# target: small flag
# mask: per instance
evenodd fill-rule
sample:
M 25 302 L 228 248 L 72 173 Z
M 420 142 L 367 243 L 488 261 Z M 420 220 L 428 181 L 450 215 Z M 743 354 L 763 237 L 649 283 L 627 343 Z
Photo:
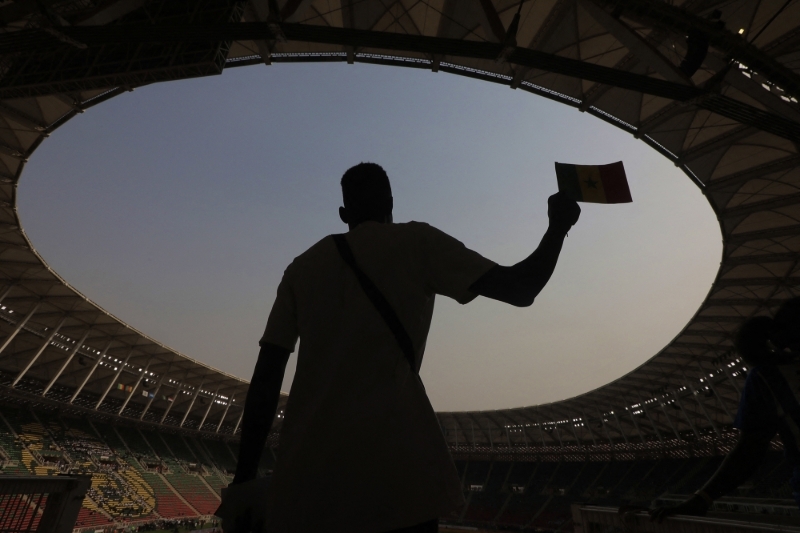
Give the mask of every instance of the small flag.
M 121 383 L 120 383 L 118 384 L 117 385 L 117 389 L 120 390 L 125 390 L 125 385 Z
M 563 192 L 576 201 L 607 204 L 632 202 L 631 195 L 622 161 L 605 165 L 578 165 L 555 163 L 559 191 Z
M 143 390 L 142 392 L 142 396 L 147 397 L 148 397 L 148 392 Z
M 131 392 L 133 391 L 133 387 L 129 385 L 125 386 L 125 391 L 127 392 Z

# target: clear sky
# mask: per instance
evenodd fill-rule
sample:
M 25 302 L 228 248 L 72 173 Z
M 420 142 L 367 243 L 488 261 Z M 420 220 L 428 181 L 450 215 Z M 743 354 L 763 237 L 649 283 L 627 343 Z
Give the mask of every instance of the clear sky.
M 255 66 L 227 70 L 222 76 L 147 86 L 110 100 L 69 121 L 39 147 L 23 174 L 18 193 L 21 222 L 38 251 L 66 280 L 116 316 L 182 353 L 249 380 L 257 354 L 257 345 L 284 268 L 294 258 L 325 235 L 346 230 L 338 218 L 341 173 L 362 160 L 383 164 L 393 183 L 396 221 L 425 220 L 500 264 L 513 264 L 530 254 L 546 229 L 546 198 L 557 190 L 553 162 L 600 164 L 623 160 L 635 202 L 623 205 L 584 205 L 581 220 L 570 232 L 554 276 L 531 308 L 520 309 L 480 298 L 466 306 L 439 298 L 421 375 L 436 410 L 465 410 L 516 407 L 568 398 L 616 379 L 649 359 L 680 331 L 701 304 L 717 271 L 722 247 L 717 221 L 699 189 L 672 164 L 643 143 L 592 116 L 519 90 L 442 73 L 368 65 L 314 64 Z M 294 355 L 283 388 L 288 391 L 294 372 Z

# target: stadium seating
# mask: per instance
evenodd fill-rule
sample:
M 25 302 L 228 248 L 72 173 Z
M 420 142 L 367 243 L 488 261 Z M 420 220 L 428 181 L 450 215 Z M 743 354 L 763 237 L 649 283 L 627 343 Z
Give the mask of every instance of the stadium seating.
M 161 432 L 125 424 L 111 425 L 106 422 L 63 416 L 53 412 L 34 412 L 18 407 L 0 405 L 0 455 L 3 459 L 0 475 L 53 475 L 60 472 L 83 473 L 93 477 L 75 527 L 91 530 L 125 522 L 158 519 L 180 519 L 212 514 L 219 505 L 221 488 L 231 482 L 238 447 L 236 443 L 210 439 L 187 438 L 175 432 Z M 456 465 L 467 502 L 459 520 L 462 525 L 481 528 L 538 531 L 567 531 L 571 529 L 571 504 L 579 502 L 615 506 L 625 503 L 648 505 L 653 500 L 664 497 L 680 498 L 698 489 L 720 464 L 721 456 L 649 459 L 643 460 L 611 460 L 607 457 L 594 461 L 577 456 L 569 460 L 538 460 L 534 457 L 514 461 L 481 459 L 457 460 Z M 771 452 L 752 481 L 740 487 L 738 496 L 749 498 L 791 498 L 786 480 L 792 475 L 780 452 Z M 258 469 L 263 473 L 272 468 L 275 456 L 268 449 L 263 455 Z M 31 509 L 29 519 L 38 520 Z
M 153 489 L 157 504 L 156 509 L 159 515 L 165 518 L 170 518 L 194 516 L 199 514 L 183 502 L 163 480 L 158 474 L 146 472 L 142 472 L 142 477 Z
M 219 505 L 220 501 L 219 497 L 212 492 L 199 476 L 187 474 L 174 473 L 167 476 L 168 480 L 189 503 L 201 514 L 213 514 Z
M 138 429 L 125 425 L 112 426 L 99 421 L 60 416 L 56 413 L 34 412 L 5 404 L 0 409 L 0 453 L 1 463 L 0 476 L 15 475 L 52 475 L 60 472 L 92 475 L 91 485 L 76 523 L 79 528 L 105 527 L 120 522 L 167 518 L 180 518 L 212 514 L 218 506 L 220 489 L 230 482 L 235 463 L 232 451 L 222 442 L 209 440 L 206 446 L 195 443 L 195 450 L 182 436 Z

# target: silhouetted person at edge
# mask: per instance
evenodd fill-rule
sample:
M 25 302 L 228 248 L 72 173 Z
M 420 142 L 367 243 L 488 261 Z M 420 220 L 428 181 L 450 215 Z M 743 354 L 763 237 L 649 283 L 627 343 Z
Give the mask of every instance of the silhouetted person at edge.
M 432 532 L 438 530 L 438 517 L 449 515 L 464 504 L 459 479 L 436 417 L 417 374 L 421 364 L 436 294 L 448 296 L 464 305 L 480 295 L 521 307 L 530 306 L 552 275 L 567 231 L 579 219 L 580 207 L 561 193 L 548 198 L 549 227 L 536 251 L 513 267 L 500 266 L 465 247 L 461 242 L 422 222 L 392 223 L 393 200 L 388 176 L 378 164 L 362 163 L 348 170 L 341 180 L 344 207 L 339 208 L 340 219 L 350 227 L 345 237 L 357 265 L 386 299 L 413 343 L 413 370 L 392 328 L 368 295 L 332 236 L 327 236 L 294 260 L 284 273 L 267 324 L 244 409 L 240 453 L 235 476 L 221 507 L 247 499 L 246 483 L 256 477 L 258 462 L 275 415 L 285 366 L 299 336 L 301 340 L 296 371 L 280 435 L 277 459 L 264 504 L 267 532 L 334 533 Z M 238 526 L 226 530 L 246 531 L 247 513 L 240 513 Z
M 770 442 L 777 432 L 782 441 L 787 461 L 794 467 L 790 483 L 795 501 L 800 505 L 800 299 L 795 298 L 783 304 L 773 318 L 762 316 L 751 318 L 743 323 L 736 335 L 735 347 L 749 368 L 734 425 L 741 432 L 737 443 L 708 482 L 688 500 L 676 506 L 650 510 L 651 518 L 659 522 L 668 516 L 678 514 L 691 515 L 704 514 L 716 499 L 734 490 L 752 476 L 768 451 Z

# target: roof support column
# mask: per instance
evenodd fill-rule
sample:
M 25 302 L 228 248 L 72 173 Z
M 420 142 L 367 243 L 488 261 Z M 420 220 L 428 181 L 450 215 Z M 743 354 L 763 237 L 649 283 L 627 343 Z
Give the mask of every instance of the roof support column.
M 558 439 L 561 448 L 563 448 L 564 444 L 556 423 L 553 423 L 552 428 L 553 428 L 552 432 L 553 431 Z
M 546 446 L 544 435 L 544 431 L 542 423 L 540 422 L 538 418 L 534 418 L 534 423 L 538 426 L 543 447 L 547 447 Z
M 734 417 L 729 410 L 725 402 L 719 394 L 716 388 L 713 383 L 713 378 L 706 379 L 706 381 L 716 397 L 718 402 L 721 406 L 727 417 L 732 421 Z
M 673 423 L 666 408 L 666 406 L 663 402 L 659 401 L 659 403 L 661 407 L 667 421 L 670 427 L 678 440 L 682 439 L 681 438 L 680 435 L 677 430 Z
M 209 413 L 216 400 L 218 394 L 221 387 L 218 387 L 210 401 L 207 409 L 203 416 L 199 426 L 198 425 L 198 430 L 202 430 L 202 428 Z
M 568 418 L 568 422 L 567 423 L 570 430 L 576 440 L 576 444 L 579 448 L 583 446 L 581 441 L 577 434 L 577 431 L 575 427 L 575 423 L 573 419 Z
M 63 372 L 67 367 L 81 347 L 83 343 L 86 339 L 90 333 L 91 329 L 87 329 L 81 338 L 70 352 L 64 363 L 56 374 L 51 380 L 45 388 L 41 395 L 45 396 L 56 382 Z
M 63 316 L 56 327 L 51 332 L 31 359 L 22 371 L 21 370 L 12 383 L 12 388 L 16 386 L 45 350 L 51 343 L 53 339 L 65 322 L 67 317 Z
M 472 444 L 469 440 L 467 433 L 462 424 L 454 414 L 453 420 L 454 418 L 454 422 L 457 426 L 463 435 L 463 438 L 464 446 L 472 446 Z
M 124 410 L 127 406 L 130 400 L 133 396 L 142 380 L 146 374 L 153 359 L 150 359 L 147 364 L 144 368 L 140 373 L 138 378 L 127 397 L 118 411 L 117 415 L 121 415 Z
M 598 416 L 602 427 L 603 427 L 604 431 L 613 451 L 614 445 L 614 443 L 609 431 L 605 423 L 605 420 L 600 412 L 598 410 Z
M 654 419 L 651 417 L 649 412 L 646 407 L 645 401 L 643 401 L 640 392 L 636 391 L 642 411 L 645 413 L 659 440 L 661 442 L 663 442 L 663 438 L 660 431 L 656 425 Z
M 584 410 L 581 410 L 582 417 L 582 421 L 587 430 L 589 431 L 593 446 L 596 446 L 596 441 L 594 433 L 594 431 L 591 427 L 589 420 Z
M 95 361 L 94 364 L 85 377 L 81 384 L 76 390 L 72 397 L 70 398 L 69 403 L 73 403 L 95 371 L 113 342 L 113 338 L 108 341 L 108 342 Z
M 160 423 L 163 424 L 172 407 L 175 405 L 177 398 L 177 394 L 179 394 L 181 390 L 181 383 L 177 383 L 177 391 L 175 396 L 169 404 L 167 408 L 162 416 Z M 187 368 L 182 379 L 184 382 L 187 376 L 188 378 L 189 371 Z
M 706 369 L 701 365 L 699 360 L 696 360 L 697 366 L 703 374 L 703 383 L 707 383 L 709 389 L 713 392 L 717 399 L 719 403 L 729 420 L 733 420 L 734 417 L 732 416 L 730 411 L 722 398 L 717 391 L 717 389 L 714 385 L 714 378 L 713 371 L 709 377 L 705 377 Z
M 692 396 L 696 402 L 711 425 L 716 435 L 720 436 L 719 430 L 716 424 L 712 418 L 709 414 L 704 404 L 698 396 L 698 393 L 690 383 L 686 383 L 692 393 Z
M 148 401 L 144 409 L 139 418 L 141 420 L 142 420 L 159 393 L 164 380 L 165 380 L 171 368 L 172 363 L 170 363 L 167 368 L 167 370 L 163 372 L 158 382 L 155 390 L 152 397 Z
M 730 375 L 729 368 L 726 366 L 723 367 L 723 372 L 734 388 L 739 396 L 741 396 L 741 390 L 735 379 Z
M 477 446 L 476 443 L 475 438 L 475 434 L 474 421 L 470 420 L 471 424 L 472 444 L 473 450 L 475 450 Z
M 625 442 L 627 444 L 629 443 L 628 439 L 622 427 L 619 419 L 614 410 L 612 410 L 611 413 L 614 417 L 617 423 L 619 430 L 620 431 Z M 637 428 L 638 430 L 638 425 Z
M 194 394 L 188 407 L 178 427 L 182 427 L 190 412 L 196 400 L 203 385 L 205 381 L 205 377 L 196 389 Z
M 131 346 L 127 355 L 123 362 L 121 363 L 113 377 L 111 379 L 106 389 L 96 404 L 93 410 L 97 410 L 104 400 L 118 379 L 132 354 L 134 348 L 135 347 Z
M 0 355 L 4 351 L 22 329 L 33 315 L 37 311 L 42 303 L 40 299 L 34 306 L 25 316 L 24 318 L 19 321 L 14 329 L 10 335 L 5 339 L 0 347 Z
M 646 442 L 645 436 L 637 422 L 634 414 L 633 409 L 627 408 L 626 411 L 628 412 L 639 435 L 642 443 Z
M 522 429 L 522 434 L 524 442 L 525 448 L 523 449 L 528 450 L 530 449 L 530 443 L 528 442 L 527 435 L 527 429 L 525 424 L 523 424 Z
M 159 423 L 164 425 L 164 422 L 172 407 L 175 403 L 176 399 L 177 398 L 173 397 L 172 401 L 167 400 L 169 405 L 167 407 Z
M 0 296 L 0 304 L 7 297 L 10 292 L 16 285 L 17 284 L 13 283 L 9 285 L 8 285 L 1 295 Z
M 234 428 L 232 435 L 235 435 L 238 430 L 239 427 L 242 420 L 243 414 L 244 413 L 242 413 L 237 421 L 237 422 Z
M 491 429 L 489 428 L 487 428 L 486 434 L 489 440 L 490 445 L 490 449 L 493 453 L 494 450 L 494 446 L 493 441 L 491 434 Z
M 222 416 L 217 426 L 215 433 L 219 433 L 219 432 L 228 412 L 228 411 L 230 407 L 233 402 L 235 395 L 232 395 L 228 400 L 228 401 Z
M 677 393 L 673 391 L 672 393 L 679 407 L 687 421 L 687 422 L 695 435 L 695 437 L 699 439 L 699 434 L 693 422 L 684 407 Z

